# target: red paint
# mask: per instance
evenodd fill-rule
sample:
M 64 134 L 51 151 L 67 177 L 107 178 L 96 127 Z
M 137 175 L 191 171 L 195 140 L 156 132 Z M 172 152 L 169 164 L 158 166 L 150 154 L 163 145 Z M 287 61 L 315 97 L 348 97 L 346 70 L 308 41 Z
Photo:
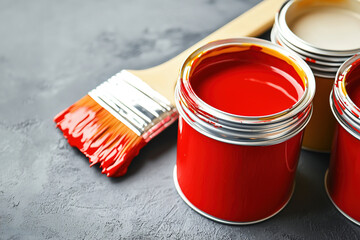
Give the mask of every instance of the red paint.
M 304 91 L 304 86 L 301 79 L 291 65 L 283 60 L 260 51 L 251 49 L 245 51 L 223 54 L 219 56 L 207 59 L 200 63 L 191 77 L 191 85 L 195 93 L 204 101 L 210 105 L 220 110 L 237 115 L 250 116 L 262 116 L 277 113 L 292 107 L 301 97 Z
M 278 144 L 266 146 L 250 146 L 230 144 L 213 139 L 204 135 L 193 128 L 180 115 L 179 120 L 177 154 L 177 179 L 182 192 L 189 201 L 200 210 L 214 217 L 228 221 L 245 223 L 262 220 L 278 212 L 287 202 L 291 196 L 300 150 L 303 132 L 302 131 L 293 137 Z M 226 112 L 244 116 L 260 116 L 278 113 L 293 106 L 304 94 L 304 84 L 298 74 L 290 64 L 279 58 L 265 53 L 259 48 L 253 48 L 244 51 L 227 53 L 208 58 L 197 64 L 190 77 L 190 83 L 197 96 L 211 106 Z
M 307 62 L 316 63 L 316 60 L 312 59 L 308 57 L 306 57 L 306 60 Z
M 343 114 L 343 109 L 345 109 L 343 106 L 336 101 L 334 100 L 334 103 L 335 107 L 340 114 Z M 332 97 L 334 99 L 335 98 L 334 94 Z
M 360 144 L 360 140 L 351 135 L 348 131 L 338 124 L 336 131 L 332 148 L 331 157 L 327 182 L 327 187 L 332 200 L 342 211 L 352 218 L 360 223 Z M 339 79 L 339 81 L 344 80 L 346 85 L 346 92 L 358 109 L 360 105 L 360 60 L 359 60 L 352 64 L 351 68 L 344 79 Z M 349 126 L 354 130 L 356 130 L 358 136 L 360 136 L 359 130 L 354 126 Z M 355 117 L 359 118 L 358 114 L 355 112 Z M 344 112 L 338 110 L 342 114 Z
M 146 144 L 142 137 L 138 136 L 112 115 L 99 105 L 89 96 L 86 96 L 70 107 L 56 116 L 53 120 L 57 123 L 57 127 L 61 130 L 71 146 L 76 147 L 86 156 L 89 158 L 90 166 L 92 166 L 99 163 L 103 173 L 110 177 L 118 177 L 124 175 L 127 171 L 132 159 L 136 156 L 141 148 Z

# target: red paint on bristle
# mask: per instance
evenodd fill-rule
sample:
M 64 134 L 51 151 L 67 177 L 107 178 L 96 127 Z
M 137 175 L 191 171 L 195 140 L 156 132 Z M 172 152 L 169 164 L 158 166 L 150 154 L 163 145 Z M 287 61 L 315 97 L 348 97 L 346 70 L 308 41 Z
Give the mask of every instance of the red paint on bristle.
M 118 177 L 125 174 L 133 158 L 138 154 L 140 150 L 146 143 L 143 138 L 139 136 L 117 119 L 113 115 L 103 108 L 94 100 L 87 95 L 58 115 L 53 119 L 61 130 L 71 146 L 76 147 L 85 155 L 89 158 L 90 166 L 99 163 L 103 173 L 110 177 Z

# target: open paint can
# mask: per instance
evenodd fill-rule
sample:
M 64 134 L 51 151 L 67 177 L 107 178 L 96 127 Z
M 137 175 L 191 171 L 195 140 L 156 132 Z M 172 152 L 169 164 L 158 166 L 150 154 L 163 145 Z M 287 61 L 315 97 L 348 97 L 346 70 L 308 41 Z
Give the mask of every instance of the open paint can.
M 333 113 L 337 121 L 337 125 L 331 155 L 330 165 L 325 177 L 325 184 L 329 197 L 340 212 L 356 224 L 360 225 L 360 55 L 355 55 L 343 64 L 338 71 L 330 98 L 330 105 Z
M 320 1 L 306 0 L 292 0 L 285 3 L 277 14 L 271 35 L 272 42 L 276 43 L 299 55 L 302 59 L 306 61 L 311 68 L 315 76 L 317 91 L 313 102 L 314 106 L 314 110 L 312 118 L 305 130 L 303 144 L 303 148 L 310 150 L 325 152 L 330 152 L 336 122 L 331 112 L 328 102 L 328 97 L 332 88 L 337 70 L 345 60 L 360 51 L 360 2 L 353 0 L 324 0 Z
M 198 49 L 187 58 L 182 66 L 175 92 L 176 105 L 180 115 L 178 131 L 177 160 L 174 170 L 174 180 L 177 191 L 185 202 L 197 212 L 215 221 L 230 224 L 249 224 L 265 220 L 279 212 L 287 203 L 291 197 L 294 187 L 294 181 L 301 145 L 303 130 L 311 117 L 312 109 L 312 101 L 315 91 L 315 80 L 310 68 L 301 58 L 285 49 L 268 41 L 251 38 L 238 38 L 212 42 Z

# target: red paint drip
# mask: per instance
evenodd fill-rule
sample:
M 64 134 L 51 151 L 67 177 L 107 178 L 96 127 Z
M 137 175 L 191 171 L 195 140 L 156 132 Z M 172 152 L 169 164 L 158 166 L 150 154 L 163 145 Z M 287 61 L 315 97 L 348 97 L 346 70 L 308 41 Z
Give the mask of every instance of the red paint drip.
M 312 59 L 313 58 L 306 57 L 306 60 L 307 62 L 316 63 L 316 60 Z
M 89 96 L 86 96 L 64 111 L 58 114 L 54 119 L 59 129 L 61 130 L 71 146 L 76 147 L 86 156 L 89 158 L 90 166 L 99 164 L 102 169 L 102 173 L 110 177 L 118 177 L 125 174 L 133 158 L 138 154 L 140 149 L 146 144 L 144 140 L 132 131 L 107 111 L 99 105 Z
M 358 113 L 353 110 L 350 111 L 358 118 L 360 117 Z
M 334 103 L 334 104 L 337 110 L 340 114 L 341 116 L 343 114 L 343 110 L 344 108 L 340 106 L 336 100 L 334 95 L 332 96 Z
M 203 101 L 220 110 L 237 115 L 250 116 L 262 116 L 277 113 L 292 107 L 301 97 L 304 92 L 304 86 L 302 80 L 290 64 L 280 59 L 253 48 L 246 51 L 231 53 L 226 53 L 219 56 L 208 58 L 201 62 L 196 68 L 191 77 L 191 84 L 194 91 Z

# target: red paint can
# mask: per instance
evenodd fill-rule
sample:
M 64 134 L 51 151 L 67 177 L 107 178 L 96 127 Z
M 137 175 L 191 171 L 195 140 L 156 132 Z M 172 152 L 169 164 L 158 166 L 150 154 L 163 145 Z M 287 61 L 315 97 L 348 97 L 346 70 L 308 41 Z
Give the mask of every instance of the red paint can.
M 307 64 L 297 56 L 282 48 L 267 41 L 251 38 L 240 38 L 216 41 L 203 46 L 190 55 L 182 66 L 175 94 L 177 108 L 180 115 L 179 120 L 177 154 L 177 161 L 174 170 L 174 180 L 177 191 L 185 202 L 196 211 L 213 220 L 229 224 L 249 224 L 265 220 L 279 212 L 287 203 L 291 197 L 294 187 L 294 181 L 301 145 L 303 130 L 310 118 L 312 111 L 311 103 L 315 92 L 315 82 L 313 74 Z
M 349 219 L 360 226 L 360 55 L 356 55 L 347 61 L 339 68 L 330 98 L 330 105 L 333 113 L 338 122 L 335 133 L 331 155 L 329 169 L 325 176 L 325 184 L 328 195 L 330 199 L 338 210 Z

